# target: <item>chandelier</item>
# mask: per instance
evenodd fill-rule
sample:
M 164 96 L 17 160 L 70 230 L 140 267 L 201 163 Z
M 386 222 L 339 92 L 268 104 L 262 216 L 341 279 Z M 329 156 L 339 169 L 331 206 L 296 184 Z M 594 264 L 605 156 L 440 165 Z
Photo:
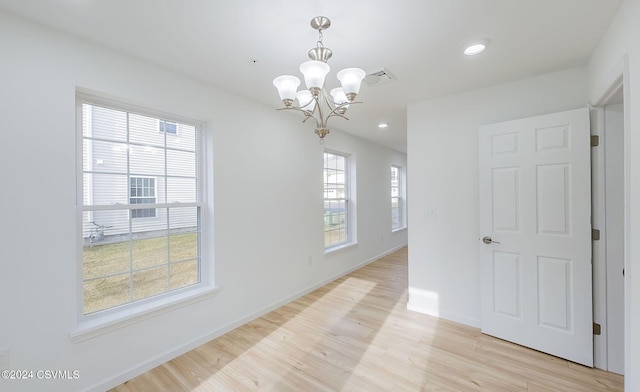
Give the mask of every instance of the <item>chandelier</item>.
M 299 68 L 304 77 L 306 90 L 297 91 L 300 84 L 300 79 L 292 75 L 283 75 L 275 78 L 273 82 L 285 107 L 277 110 L 296 110 L 302 112 L 305 116 L 303 123 L 312 118 L 316 121 L 315 132 L 323 143 L 325 137 L 330 131 L 326 124 L 330 117 L 340 117 L 348 120 L 345 114 L 350 104 L 361 103 L 353 102 L 359 91 L 361 83 L 365 76 L 365 72 L 358 68 L 346 68 L 337 73 L 337 79 L 341 82 L 341 87 L 333 88 L 328 95 L 324 88 L 325 77 L 330 72 L 330 67 L 326 62 L 332 57 L 332 50 L 323 46 L 323 30 L 329 29 L 331 22 L 327 17 L 319 16 L 311 20 L 311 27 L 319 32 L 319 37 L 316 47 L 309 50 L 308 55 L 311 60 L 301 64 Z M 297 106 L 293 103 L 297 99 Z

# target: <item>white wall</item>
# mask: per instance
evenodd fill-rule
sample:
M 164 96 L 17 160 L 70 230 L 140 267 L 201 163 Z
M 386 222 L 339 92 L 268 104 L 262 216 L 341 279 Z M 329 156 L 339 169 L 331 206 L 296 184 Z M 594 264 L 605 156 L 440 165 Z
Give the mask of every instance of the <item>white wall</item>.
M 409 308 L 415 310 L 475 326 L 480 326 L 480 268 L 479 241 L 478 164 L 477 129 L 481 125 L 578 108 L 587 106 L 586 69 L 580 68 L 535 77 L 502 85 L 458 94 L 411 105 L 408 110 L 409 216 Z
M 638 43 L 640 39 L 640 4 L 640 0 L 625 0 L 621 6 L 616 16 L 593 54 L 588 66 L 588 78 L 590 103 L 595 104 L 599 103 L 615 80 L 624 72 L 625 152 L 625 166 L 626 208 L 625 269 L 626 273 L 625 284 L 626 315 L 625 324 L 625 391 L 640 391 L 640 309 L 635 302 L 640 298 L 640 285 L 637 274 L 640 269 L 640 209 L 637 204 L 640 199 L 640 138 L 640 112 L 637 108 L 640 97 L 640 49 Z
M 407 243 L 407 231 L 391 234 L 390 164 L 406 165 L 406 156 L 339 132 L 331 132 L 325 147 L 353 154 L 357 164 L 358 245 L 326 256 L 323 249 L 322 148 L 311 128 L 297 117 L 284 114 L 163 69 L 0 13 L 0 117 L 2 126 L 0 148 L 0 308 L 0 348 L 10 347 L 12 369 L 42 369 L 79 370 L 80 378 L 75 381 L 0 381 L 0 389 L 18 391 L 62 391 L 104 389 L 158 364 L 317 285 Z M 206 121 L 213 139 L 215 271 L 221 291 L 216 296 L 82 342 L 73 343 L 68 335 L 76 324 L 76 162 L 75 87 L 98 91 L 151 109 Z

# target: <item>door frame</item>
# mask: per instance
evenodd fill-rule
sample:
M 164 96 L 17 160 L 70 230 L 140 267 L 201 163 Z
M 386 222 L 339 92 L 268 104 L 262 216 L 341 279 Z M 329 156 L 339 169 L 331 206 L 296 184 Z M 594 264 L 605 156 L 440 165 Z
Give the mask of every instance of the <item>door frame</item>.
M 624 191 L 624 263 L 625 271 L 629 271 L 629 231 L 630 191 L 629 163 L 630 159 L 630 140 L 629 117 L 630 113 L 629 98 L 629 74 L 628 59 L 625 55 L 608 88 L 592 108 L 592 120 L 591 134 L 602 137 L 605 131 L 604 116 L 604 109 L 622 89 L 623 95 L 624 127 Z M 607 284 L 605 248 L 602 244 L 594 240 L 593 249 L 593 313 L 595 322 L 601 325 L 603 334 L 599 336 L 594 335 L 594 366 L 603 369 L 608 369 L 607 318 Z M 604 232 L 605 213 L 604 206 L 605 179 L 604 168 L 604 148 L 592 150 L 592 217 L 593 227 Z M 629 342 L 630 300 L 630 286 L 625 283 L 624 294 L 624 329 L 625 341 Z M 629 352 L 625 344 L 624 362 L 625 374 L 629 374 Z

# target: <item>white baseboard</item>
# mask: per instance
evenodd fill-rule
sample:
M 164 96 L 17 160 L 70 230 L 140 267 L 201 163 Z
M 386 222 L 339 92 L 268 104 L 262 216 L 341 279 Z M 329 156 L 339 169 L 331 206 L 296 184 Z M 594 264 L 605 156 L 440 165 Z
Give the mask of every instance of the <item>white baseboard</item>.
M 331 277 L 295 293 L 247 315 L 216 330 L 201 337 L 154 357 L 140 365 L 88 388 L 84 391 L 91 392 L 102 392 L 113 388 L 133 378 L 167 362 L 216 338 L 221 336 L 282 306 L 301 297 L 358 269 L 400 249 L 406 246 L 406 243 L 377 255 Z

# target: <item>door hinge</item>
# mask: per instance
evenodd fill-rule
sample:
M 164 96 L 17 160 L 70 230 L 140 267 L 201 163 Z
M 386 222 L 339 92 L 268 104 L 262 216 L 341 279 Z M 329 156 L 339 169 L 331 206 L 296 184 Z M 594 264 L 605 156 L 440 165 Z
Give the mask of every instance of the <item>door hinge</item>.
M 593 241 L 597 241 L 600 240 L 600 230 L 596 229 L 592 229 L 592 239 Z
M 596 335 L 601 335 L 601 325 L 597 323 L 593 323 L 593 334 Z
M 599 146 L 600 141 L 599 140 L 599 136 L 597 135 L 591 135 L 591 147 L 595 147 Z

